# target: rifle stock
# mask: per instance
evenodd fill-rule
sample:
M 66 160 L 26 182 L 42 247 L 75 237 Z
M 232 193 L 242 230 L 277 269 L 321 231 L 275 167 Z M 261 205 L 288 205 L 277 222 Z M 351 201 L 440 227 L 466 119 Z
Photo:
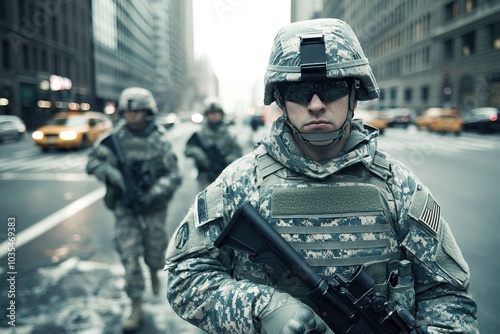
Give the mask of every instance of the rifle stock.
M 252 262 L 264 264 L 271 266 L 277 274 L 283 277 L 297 277 L 303 285 L 309 288 L 308 298 L 316 307 L 316 312 L 336 334 L 416 334 L 414 327 L 414 319 L 410 312 L 395 303 L 387 301 L 385 297 L 378 294 L 373 290 L 374 280 L 361 265 L 348 280 L 341 275 L 335 275 L 328 280 L 317 274 L 295 250 L 259 213 L 248 201 L 238 209 L 228 225 L 221 233 L 214 244 L 217 248 L 226 247 L 238 251 L 249 254 Z

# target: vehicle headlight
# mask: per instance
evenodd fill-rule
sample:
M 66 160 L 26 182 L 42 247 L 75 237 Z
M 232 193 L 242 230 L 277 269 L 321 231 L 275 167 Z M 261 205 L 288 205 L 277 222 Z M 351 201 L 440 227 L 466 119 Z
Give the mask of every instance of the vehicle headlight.
M 32 134 L 32 138 L 36 140 L 39 140 L 43 138 L 44 136 L 43 132 L 41 131 L 34 131 Z
M 204 116 L 198 113 L 194 114 L 191 117 L 192 122 L 195 123 L 199 124 L 200 123 L 203 121 Z
M 62 131 L 59 135 L 59 137 L 63 140 L 73 140 L 77 138 L 77 134 L 76 131 L 71 131 L 72 130 L 68 131 Z

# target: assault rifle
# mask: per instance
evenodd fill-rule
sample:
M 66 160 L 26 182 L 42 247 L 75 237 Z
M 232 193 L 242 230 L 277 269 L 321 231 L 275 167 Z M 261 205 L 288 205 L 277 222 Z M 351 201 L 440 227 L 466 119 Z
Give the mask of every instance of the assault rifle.
M 118 167 L 123 177 L 126 189 L 126 193 L 122 199 L 122 204 L 126 207 L 130 207 L 137 218 L 141 229 L 145 231 L 146 225 L 142 213 L 143 208 L 142 207 L 140 201 L 144 194 L 143 190 L 136 183 L 133 175 L 127 166 L 126 160 L 115 134 L 112 133 L 100 142 L 108 147 L 117 157 Z
M 204 141 L 202 137 L 199 133 L 195 132 L 190 138 L 186 144 L 200 147 L 204 152 L 208 158 L 210 163 L 210 168 L 208 171 L 209 176 L 214 180 L 217 178 L 227 165 L 225 155 L 215 144 L 211 145 L 207 145 Z
M 336 274 L 328 280 L 317 274 L 295 250 L 259 213 L 250 203 L 246 203 L 238 209 L 228 225 L 214 243 L 217 248 L 226 247 L 249 254 L 252 262 L 264 264 L 271 266 L 277 274 L 287 277 L 297 277 L 309 290 L 307 297 L 312 304 L 316 306 L 316 312 L 336 334 L 416 334 L 414 327 L 414 319 L 410 312 L 396 303 L 391 302 L 373 290 L 374 280 L 361 265 L 348 280 L 341 275 Z

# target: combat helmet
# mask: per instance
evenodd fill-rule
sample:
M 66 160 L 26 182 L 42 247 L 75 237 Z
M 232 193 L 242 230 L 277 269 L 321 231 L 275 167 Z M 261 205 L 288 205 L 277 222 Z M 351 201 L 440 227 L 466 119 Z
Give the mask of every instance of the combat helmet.
M 220 113 L 224 114 L 224 112 L 221 106 L 218 104 L 214 102 L 213 102 L 209 104 L 205 107 L 203 114 L 205 115 L 210 112 L 220 112 Z
M 130 87 L 123 90 L 120 96 L 118 104 L 118 109 L 121 113 L 126 110 L 146 110 L 150 114 L 154 115 L 158 113 L 158 110 L 156 102 L 152 94 L 149 90 L 139 87 Z
M 326 18 L 295 22 L 280 29 L 275 37 L 268 64 L 264 82 L 265 83 L 264 104 L 269 105 L 276 100 L 274 93 L 276 84 L 289 82 L 306 81 L 318 81 L 328 79 L 353 78 L 359 82 L 359 87 L 356 87 L 355 98 L 361 101 L 375 99 L 379 96 L 379 89 L 371 68 L 358 40 L 351 27 L 346 23 L 338 19 Z
M 211 97 L 207 97 L 204 101 L 204 105 L 203 114 L 205 115 L 210 112 L 219 112 L 223 114 L 224 114 L 224 111 L 221 103 L 219 98 L 218 97 L 210 96 Z

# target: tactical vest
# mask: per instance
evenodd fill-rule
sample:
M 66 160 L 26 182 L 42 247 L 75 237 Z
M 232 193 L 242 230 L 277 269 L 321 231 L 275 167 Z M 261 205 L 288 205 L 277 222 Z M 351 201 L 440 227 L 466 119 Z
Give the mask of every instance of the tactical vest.
M 157 178 L 157 171 L 153 162 L 156 154 L 147 138 L 142 136 L 128 136 L 127 138 L 120 141 L 120 145 L 122 149 L 127 164 L 133 175 L 139 179 L 142 173 L 142 182 L 144 182 L 143 190 L 147 191 L 148 186 Z
M 337 273 L 349 277 L 360 264 L 374 264 L 370 270 L 378 285 L 385 285 L 390 274 L 389 263 L 399 260 L 401 256 L 395 230 L 395 205 L 393 196 L 387 184 L 390 180 L 391 174 L 389 161 L 383 153 L 377 152 L 370 169 L 359 163 L 345 169 L 320 182 L 295 173 L 284 166 L 269 155 L 262 145 L 255 149 L 257 161 L 257 176 L 260 187 L 260 210 L 268 221 L 298 252 L 321 276 L 326 277 Z M 299 289 L 293 282 L 287 281 L 287 277 L 276 277 L 272 270 L 264 265 L 250 263 L 246 254 L 234 260 L 233 277 L 245 278 L 258 283 L 276 286 L 281 290 Z

